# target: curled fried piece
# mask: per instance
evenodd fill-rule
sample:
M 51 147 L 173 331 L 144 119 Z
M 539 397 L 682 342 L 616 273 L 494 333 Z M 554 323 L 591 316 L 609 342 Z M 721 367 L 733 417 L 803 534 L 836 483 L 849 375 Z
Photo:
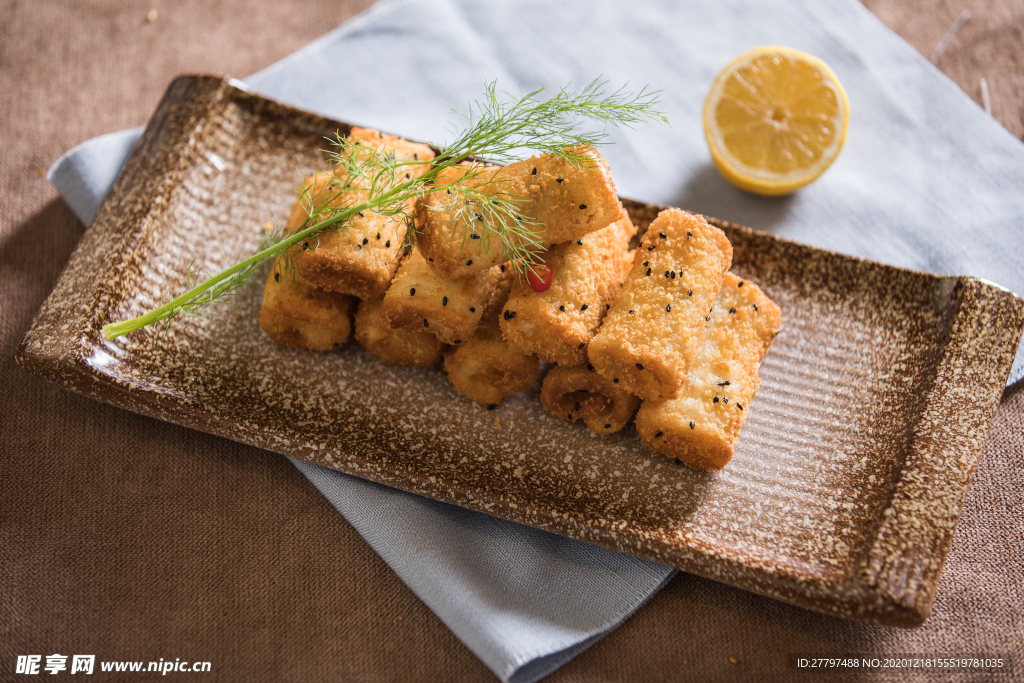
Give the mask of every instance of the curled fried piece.
M 580 168 L 551 155 L 540 155 L 499 168 L 480 170 L 472 184 L 485 184 L 484 192 L 517 203 L 519 213 L 540 224 L 526 226 L 537 233 L 544 246 L 555 245 L 582 237 L 625 217 L 625 212 L 616 194 L 614 184 L 606 164 L 595 149 L 587 148 L 589 162 Z M 458 203 L 466 201 L 450 194 L 437 192 L 423 198 L 423 229 L 417 236 L 418 247 L 440 278 L 449 279 L 491 267 L 509 260 L 497 235 L 484 235 L 479 232 L 484 208 Z
M 502 337 L 498 321 L 498 313 L 508 296 L 508 284 L 502 284 L 494 295 L 481 323 L 474 336 L 460 345 L 451 347 L 445 354 L 444 365 L 446 374 L 454 389 L 459 393 L 483 405 L 497 405 L 512 394 L 526 389 L 533 385 L 539 376 L 540 364 L 536 357 L 524 355 L 511 349 Z
M 403 262 L 384 298 L 380 313 L 393 327 L 431 333 L 447 344 L 458 344 L 471 338 L 479 324 L 492 292 L 498 287 L 499 282 L 510 278 L 512 271 L 506 272 L 505 266 L 499 266 L 449 280 L 442 280 L 431 270 L 418 250 L 414 250 Z
M 281 345 L 317 351 L 330 350 L 347 342 L 351 332 L 351 316 L 357 302 L 353 297 L 335 292 L 327 292 L 312 285 L 299 274 L 284 268 L 280 257 L 274 263 L 265 285 L 263 299 L 259 317 L 261 327 L 269 337 Z
M 542 385 L 540 396 L 544 408 L 557 417 L 571 421 L 582 419 L 591 430 L 598 434 L 607 434 L 619 431 L 631 420 L 640 403 L 639 399 L 586 366 L 565 367 L 557 365 L 548 372 Z
M 662 402 L 644 401 L 636 417 L 636 426 L 642 442 L 658 452 L 680 460 L 696 470 L 719 470 L 732 459 L 734 447 L 759 385 L 758 367 L 782 323 L 779 308 L 754 284 L 727 272 L 685 386 L 678 397 Z
M 645 400 L 663 400 L 676 396 L 682 388 L 701 339 L 724 273 L 731 264 L 732 247 L 722 231 L 708 224 L 702 217 L 674 209 L 665 209 L 652 223 L 635 254 L 632 267 L 615 302 L 589 346 L 589 359 L 601 375 L 623 385 L 627 390 Z
M 343 228 L 323 232 L 309 242 L 297 258 L 299 272 L 312 283 L 326 290 L 352 294 L 363 299 L 377 298 L 383 295 L 400 263 L 407 226 L 399 217 L 387 217 L 368 210 L 359 215 L 353 216 Z M 307 178 L 286 225 L 286 232 L 293 232 L 303 227 L 312 212 L 323 206 L 352 205 L 360 203 L 368 197 L 368 191 L 353 189 L 342 191 L 343 171 L 339 166 L 334 173 L 318 173 Z M 435 154 L 430 147 L 366 129 L 353 128 L 349 137 L 383 152 L 394 152 L 399 160 L 429 161 Z M 403 174 L 420 175 L 429 169 L 428 163 L 400 167 Z
M 550 287 L 542 292 L 534 291 L 525 278 L 514 284 L 505 309 L 515 313 L 514 317 L 502 317 L 500 323 L 504 337 L 511 347 L 525 354 L 535 354 L 542 361 L 568 366 L 583 364 L 587 359 L 586 347 L 592 339 L 608 309 L 621 289 L 622 282 L 631 267 L 631 254 L 627 248 L 635 230 L 627 216 L 607 227 L 576 240 L 558 245 L 547 252 L 545 260 L 554 273 Z
M 446 345 L 433 335 L 426 332 L 401 329 L 393 329 L 381 315 L 381 299 L 360 301 L 355 318 L 355 340 L 373 355 L 384 362 L 397 365 L 411 365 L 421 367 L 431 367 L 437 364 L 442 358 Z

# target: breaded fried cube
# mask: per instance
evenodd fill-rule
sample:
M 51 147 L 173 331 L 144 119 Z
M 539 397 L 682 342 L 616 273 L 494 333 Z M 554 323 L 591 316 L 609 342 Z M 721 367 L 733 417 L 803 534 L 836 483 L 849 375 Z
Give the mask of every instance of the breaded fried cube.
M 631 268 L 632 257 L 628 247 L 635 230 L 628 216 L 607 227 L 576 240 L 558 245 L 547 252 L 544 259 L 554 273 L 549 288 L 542 292 L 534 291 L 525 277 L 514 284 L 505 308 L 516 315 L 501 318 L 500 324 L 504 337 L 511 347 L 527 355 L 535 355 L 542 361 L 567 366 L 579 365 L 587 362 L 586 347 L 598 329 L 603 318 L 621 289 L 623 280 Z
M 645 400 L 664 400 L 677 396 L 683 386 L 700 343 L 724 274 L 731 264 L 732 246 L 722 231 L 710 225 L 701 217 L 676 209 L 665 209 L 652 223 L 635 254 L 632 267 L 616 300 L 589 346 L 588 358 L 600 374 Z
M 380 313 L 392 327 L 429 332 L 447 344 L 458 344 L 472 337 L 480 322 L 492 292 L 500 281 L 510 278 L 512 271 L 506 272 L 506 266 L 498 266 L 450 280 L 442 280 L 431 270 L 418 250 L 414 250 L 403 262 L 384 298 Z
M 516 201 L 519 215 L 528 218 L 523 225 L 537 233 L 545 247 L 578 239 L 623 218 L 625 212 L 619 200 L 607 165 L 595 149 L 585 148 L 587 162 L 580 168 L 549 154 L 536 156 L 496 169 L 478 171 L 475 178 L 466 182 L 483 187 L 483 191 L 494 198 Z M 466 204 L 468 200 L 456 191 L 452 194 L 437 192 L 423 198 L 423 229 L 416 237 L 420 251 L 440 278 L 449 279 L 488 268 L 510 260 L 497 234 L 482 234 L 483 218 L 489 208 Z
M 540 373 L 540 364 L 536 357 L 524 355 L 511 349 L 503 340 L 498 322 L 498 314 L 508 295 L 508 284 L 502 284 L 497 287 L 483 319 L 474 336 L 460 345 L 451 347 L 445 354 L 444 363 L 445 372 L 454 389 L 459 393 L 483 405 L 496 405 L 513 394 L 527 389 L 535 383 Z
M 360 301 L 355 317 L 355 338 L 358 343 L 383 362 L 398 365 L 411 365 L 421 367 L 432 367 L 440 362 L 447 346 L 433 335 L 426 332 L 392 328 L 380 314 L 382 299 Z
M 323 232 L 310 241 L 297 260 L 299 272 L 312 283 L 327 290 L 352 294 L 363 299 L 378 298 L 384 294 L 401 260 L 404 241 L 408 227 L 402 218 L 383 216 L 373 211 L 366 210 L 350 219 L 345 226 Z M 286 231 L 293 232 L 303 226 L 317 207 L 342 204 L 352 206 L 365 201 L 369 196 L 368 191 L 357 189 L 341 190 L 345 170 L 340 166 L 332 173 L 319 173 L 307 178 L 289 220 Z M 349 137 L 383 152 L 393 153 L 401 160 L 429 162 L 435 153 L 430 147 L 366 129 L 353 128 Z M 408 177 L 421 175 L 429 169 L 428 162 L 401 167 L 400 172 Z M 410 201 L 407 210 L 414 210 L 414 202 Z
M 351 332 L 351 317 L 357 301 L 351 296 L 334 292 L 327 292 L 312 285 L 292 269 L 285 268 L 282 262 L 283 257 L 279 257 L 274 263 L 265 285 L 263 299 L 259 317 L 261 327 L 271 339 L 282 345 L 298 348 L 321 351 L 330 350 L 347 342 Z
M 592 365 L 582 365 L 573 367 L 559 366 L 550 369 L 542 384 L 540 396 L 543 407 L 557 417 L 570 421 L 582 420 L 596 434 L 609 434 L 619 431 L 632 419 L 640 403 L 639 399 L 608 379 L 602 377 L 594 370 Z
M 732 459 L 734 447 L 759 385 L 758 368 L 781 325 L 780 309 L 754 284 L 727 272 L 684 388 L 678 397 L 662 402 L 644 401 L 636 417 L 637 430 L 643 442 L 655 451 L 677 459 L 696 470 L 718 470 Z

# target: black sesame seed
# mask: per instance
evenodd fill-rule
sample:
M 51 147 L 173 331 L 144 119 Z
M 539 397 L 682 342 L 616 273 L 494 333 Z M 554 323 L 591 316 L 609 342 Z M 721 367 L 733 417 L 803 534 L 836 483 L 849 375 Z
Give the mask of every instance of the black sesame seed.
M 671 277 L 670 276 L 670 272 L 669 271 L 665 271 L 664 273 L 664 277 L 667 278 Z
M 741 287 L 744 285 L 744 281 L 740 281 L 738 285 L 736 286 Z
M 651 251 L 655 249 L 655 245 L 652 245 L 648 247 L 648 251 Z
M 587 368 L 589 371 L 593 371 L 594 370 L 594 366 L 589 364 L 588 363 Z
M 729 381 L 723 381 L 725 382 L 718 383 L 717 386 L 728 386 L 732 383 Z
M 471 260 L 467 260 L 466 265 L 467 266 L 473 265 L 472 264 L 472 260 L 470 259 Z
M 662 431 L 658 431 L 655 436 L 655 438 L 659 438 L 661 437 L 663 433 Z
M 279 282 L 280 280 L 280 273 L 275 273 L 275 281 Z
M 637 363 L 635 364 L 638 370 L 643 370 L 644 368 L 644 367 L 641 363 Z
M 416 291 L 415 288 L 410 288 L 410 296 L 414 296 Z
M 578 346 L 578 350 L 580 350 L 584 348 L 586 344 L 587 343 L 583 342 Z
M 413 158 L 415 159 L 413 160 L 418 160 L 418 153 L 414 153 Z
M 587 208 L 585 204 L 580 204 L 579 206 L 580 210 L 583 210 Z
M 743 408 L 742 404 L 737 403 L 738 408 L 741 410 L 743 410 Z
M 609 429 L 611 428 L 611 424 L 605 424 L 604 427 L 605 429 Z
M 309 246 L 309 244 L 308 242 L 304 242 L 303 245 L 303 250 L 307 250 Z
M 450 189 L 445 191 L 448 193 L 447 194 L 451 195 L 451 193 Z
M 580 311 L 584 311 L 587 310 L 588 306 L 588 304 L 583 304 L 580 309 Z
M 613 381 L 613 383 L 619 383 L 619 379 L 618 378 L 614 378 Z
M 581 239 L 578 239 L 577 242 L 578 245 L 582 246 L 583 243 Z
M 536 175 L 537 173 L 537 169 L 535 166 L 532 171 L 532 175 Z
M 677 272 L 673 271 L 671 273 L 671 279 L 675 279 L 676 277 L 676 273 Z
M 487 410 L 495 410 L 497 406 L 496 404 L 490 404 L 487 406 Z
M 710 320 L 710 315 L 709 315 L 705 317 L 705 320 L 708 321 Z
M 650 276 L 651 272 L 651 268 L 648 268 L 646 274 L 646 276 Z
M 645 261 L 642 265 L 646 267 L 649 266 L 650 261 Z
M 572 420 L 572 413 L 569 413 L 567 416 L 568 421 L 569 420 Z
M 728 397 L 723 397 L 723 402 L 724 404 L 728 404 Z
M 362 244 L 364 245 L 368 243 L 369 241 L 369 239 L 367 238 L 363 238 Z
M 506 321 L 510 319 L 510 314 L 508 310 L 505 310 L 503 314 L 503 316 Z
M 471 239 L 479 239 L 482 237 L 478 234 L 474 234 L 476 233 L 472 234 L 471 235 Z
M 435 261 L 431 258 L 428 258 L 429 263 L 430 262 L 431 262 Z
M 736 313 L 736 309 L 735 308 L 731 308 L 729 311 L 730 314 L 734 314 Z
M 427 320 L 425 318 L 423 322 L 424 323 L 424 327 L 429 327 L 429 324 Z
M 662 232 L 659 232 L 659 234 L 660 238 L 665 239 L 666 237 L 666 233 Z
M 690 296 L 692 296 L 692 290 L 688 290 L 687 294 L 688 298 Z
M 558 178 L 557 177 L 556 182 L 561 183 L 565 180 L 562 178 Z
M 719 397 L 717 396 L 715 396 L 712 402 L 717 404 L 719 401 Z
M 457 345 L 461 343 L 461 340 L 455 340 L 454 343 L 455 344 Z
M 448 302 L 448 297 L 446 296 L 444 296 L 442 302 L 444 307 L 445 306 L 446 306 Z
M 695 427 L 695 423 L 692 421 L 691 420 L 689 424 L 691 429 L 694 429 Z
M 563 312 L 565 311 L 565 307 L 564 305 L 560 305 L 559 308 L 559 310 Z
M 480 214 L 476 214 L 477 219 L 478 221 L 482 221 L 484 220 Z
M 364 213 L 361 211 L 359 213 L 358 211 L 358 215 L 361 217 L 364 217 Z
M 500 272 L 505 272 L 505 265 L 501 265 L 500 268 Z
M 754 304 L 753 307 L 756 312 L 758 309 L 756 304 Z
M 388 248 L 390 247 L 390 240 L 387 240 L 385 245 L 387 249 Z
M 407 172 L 405 175 L 406 179 L 409 179 L 410 177 L 410 176 Z
M 376 235 L 376 239 L 379 240 L 381 236 L 381 235 L 379 231 Z
M 609 310 L 610 308 L 610 304 L 606 304 L 606 310 Z
M 687 239 L 688 239 L 692 238 L 692 232 L 687 232 Z
M 671 307 L 670 305 L 666 305 L 666 312 L 671 312 Z
M 634 314 L 634 310 L 630 309 L 629 312 L 630 315 L 633 315 Z
M 574 406 L 574 410 L 578 411 L 580 409 L 581 405 L 579 402 L 575 402 Z
M 470 312 L 475 312 L 475 307 L 471 307 L 469 308 Z

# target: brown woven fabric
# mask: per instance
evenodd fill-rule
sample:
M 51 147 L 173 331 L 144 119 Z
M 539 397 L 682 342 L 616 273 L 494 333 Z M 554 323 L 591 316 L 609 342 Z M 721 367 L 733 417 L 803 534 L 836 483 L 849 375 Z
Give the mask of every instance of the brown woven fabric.
M 116 1 L 47 0 L 0 5 L 0 188 L 0 374 L 3 390 L 0 400 L 0 680 L 12 679 L 17 654 L 92 653 L 105 660 L 210 660 L 213 669 L 202 680 L 294 681 L 489 681 L 495 678 L 401 582 L 307 481 L 282 457 L 111 408 L 60 390 L 18 369 L 12 359 L 17 344 L 84 230 L 41 174 L 61 152 L 90 137 L 145 122 L 172 76 L 192 71 L 247 75 L 290 53 L 365 7 L 368 0 L 286 0 L 254 6 L 244 0 Z M 872 627 L 826 617 L 682 574 L 618 630 L 551 676 L 549 681 L 787 680 L 786 653 L 1020 652 L 1024 629 L 1024 509 L 1024 391 L 1019 385 L 1005 394 L 970 491 L 930 621 L 916 632 Z M 969 4 L 973 14 L 938 63 L 979 102 L 979 77 L 988 78 L 995 116 L 1019 138 L 1024 132 L 1024 9 L 1019 1 Z M 951 2 L 869 0 L 868 7 L 928 56 L 962 8 Z

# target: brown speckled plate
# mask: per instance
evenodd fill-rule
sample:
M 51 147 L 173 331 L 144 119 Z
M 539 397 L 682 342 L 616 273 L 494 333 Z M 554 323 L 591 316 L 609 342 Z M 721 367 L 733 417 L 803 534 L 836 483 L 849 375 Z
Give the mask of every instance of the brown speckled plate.
M 720 473 L 698 473 L 647 450 L 631 428 L 608 439 L 545 414 L 534 390 L 518 395 L 491 413 L 452 392 L 441 371 L 384 366 L 354 344 L 328 355 L 279 347 L 262 333 L 257 320 L 262 287 L 252 286 L 238 299 L 238 307 L 176 328 L 157 348 L 153 329 L 111 342 L 99 335 L 103 324 L 139 314 L 184 289 L 178 276 L 191 261 L 213 272 L 257 247 L 266 221 L 285 219 L 302 171 L 324 166 L 323 137 L 349 126 L 264 100 L 215 77 L 189 76 L 174 80 L 118 181 L 20 345 L 17 360 L 27 368 L 68 388 L 127 409 L 322 464 L 344 472 L 622 551 L 832 615 L 899 626 L 919 625 L 927 617 L 965 493 L 1024 326 L 1024 303 L 1010 292 L 969 277 L 935 277 L 823 251 L 717 220 L 735 246 L 734 272 L 758 283 L 783 309 L 783 327 L 761 367 L 762 382 L 732 462 Z M 658 208 L 628 201 L 633 220 L 645 228 Z

